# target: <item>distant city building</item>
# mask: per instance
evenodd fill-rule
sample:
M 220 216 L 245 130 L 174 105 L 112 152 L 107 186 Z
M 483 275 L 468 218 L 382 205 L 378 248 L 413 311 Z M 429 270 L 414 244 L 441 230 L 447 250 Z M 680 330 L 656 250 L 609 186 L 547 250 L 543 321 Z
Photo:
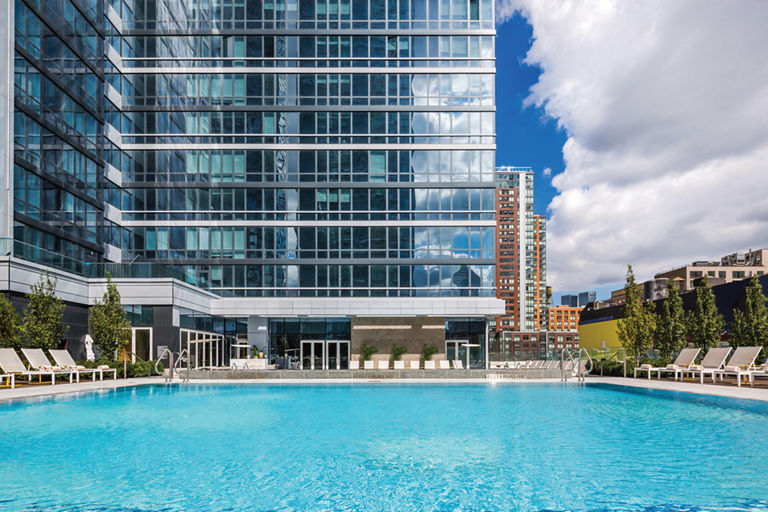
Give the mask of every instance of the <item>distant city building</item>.
M 585 306 L 589 303 L 597 300 L 597 295 L 596 291 L 586 291 L 578 293 L 578 306 Z
M 548 300 L 546 282 L 546 216 L 534 214 L 533 194 L 534 190 L 534 176 L 531 168 L 519 167 L 499 167 L 496 171 L 496 205 L 497 215 L 496 270 L 497 297 L 505 301 L 505 315 L 497 318 L 496 329 L 523 332 L 539 331 L 546 327 Z
M 585 306 L 589 303 L 597 300 L 597 295 L 595 291 L 588 291 L 584 292 L 581 292 L 577 294 L 573 294 L 563 295 L 561 298 L 561 305 L 564 306 L 575 307 L 579 306 L 581 307 Z
M 548 311 L 548 330 L 561 332 L 568 331 L 578 331 L 578 327 L 579 315 L 583 307 L 561 306 L 555 307 L 550 307 Z
M 688 290 L 693 288 L 695 280 L 706 276 L 710 279 L 715 278 L 725 283 L 736 281 L 756 276 L 761 276 L 768 273 L 768 249 L 761 249 L 744 253 L 735 253 L 721 257 L 721 261 L 696 261 L 691 264 L 655 274 L 656 279 L 663 278 L 680 281 L 680 290 Z

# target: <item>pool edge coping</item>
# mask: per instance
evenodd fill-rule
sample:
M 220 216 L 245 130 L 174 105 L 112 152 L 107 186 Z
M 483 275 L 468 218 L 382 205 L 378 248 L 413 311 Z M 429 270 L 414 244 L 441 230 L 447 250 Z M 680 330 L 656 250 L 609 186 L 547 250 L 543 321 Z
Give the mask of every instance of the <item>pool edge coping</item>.
M 196 379 L 187 383 L 193 385 L 316 385 L 324 384 L 329 385 L 345 384 L 350 385 L 361 385 L 380 384 L 384 385 L 455 384 L 496 385 L 554 384 L 573 385 L 581 384 L 574 378 L 564 382 L 559 379 L 444 379 L 417 378 L 401 379 L 375 379 L 348 378 L 342 379 Z M 653 390 L 763 402 L 768 402 L 768 389 L 694 383 L 612 377 L 587 376 L 585 384 L 604 384 L 623 387 Z M 163 377 L 151 377 L 62 384 L 35 387 L 0 390 L 0 403 L 18 401 L 64 395 L 71 395 L 150 385 L 165 384 Z M 181 386 L 188 384 L 176 381 L 171 384 Z

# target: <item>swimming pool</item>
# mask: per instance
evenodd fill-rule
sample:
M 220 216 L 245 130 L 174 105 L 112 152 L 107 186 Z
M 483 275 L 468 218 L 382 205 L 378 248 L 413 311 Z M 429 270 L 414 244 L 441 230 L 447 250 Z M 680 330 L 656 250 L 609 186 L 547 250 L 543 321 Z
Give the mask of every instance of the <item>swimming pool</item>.
M 661 392 L 624 392 L 620 388 L 547 384 L 483 385 L 356 384 L 287 386 L 235 385 L 150 386 L 0 405 L 0 509 L 73 511 L 396 510 L 651 510 L 768 509 L 768 405 Z

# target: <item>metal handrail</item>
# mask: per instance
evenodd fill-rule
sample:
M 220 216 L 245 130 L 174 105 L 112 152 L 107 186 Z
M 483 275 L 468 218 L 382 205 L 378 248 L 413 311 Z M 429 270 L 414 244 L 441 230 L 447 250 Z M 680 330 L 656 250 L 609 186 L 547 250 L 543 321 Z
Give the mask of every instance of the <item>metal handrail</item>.
M 585 382 L 585 375 L 593 370 L 594 366 L 594 362 L 588 352 L 585 348 L 581 348 L 577 351 L 572 351 L 564 347 L 561 352 L 561 379 L 564 383 L 568 378 L 568 373 L 565 369 L 565 357 L 567 356 L 574 365 L 574 368 L 575 374 L 579 382 Z M 589 364 L 589 369 L 582 368 L 582 352 L 585 356 Z M 577 359 L 573 358 L 576 353 Z
M 168 383 L 172 382 L 173 376 L 173 370 L 174 364 L 173 357 L 173 353 L 170 349 L 166 347 L 161 353 L 158 358 L 155 365 L 155 369 L 156 373 L 160 373 L 158 366 L 163 358 L 164 358 L 166 354 L 169 356 L 169 370 L 168 375 L 165 379 L 165 382 Z
M 581 363 L 581 353 L 583 352 L 586 356 L 589 363 L 589 368 L 587 371 L 586 367 L 582 372 L 581 364 L 579 367 L 580 377 L 582 382 L 586 381 L 585 380 L 586 373 L 591 373 L 594 368 L 594 363 L 588 351 L 584 348 L 579 348 L 579 360 Z
M 188 348 L 181 349 L 181 351 L 175 365 L 171 369 L 171 374 L 175 371 L 177 366 L 179 366 L 182 362 L 186 361 L 187 365 L 186 370 L 186 375 L 183 379 L 181 373 L 179 373 L 180 378 L 182 378 L 182 382 L 189 382 L 190 376 L 190 364 L 191 366 L 190 357 L 190 353 Z

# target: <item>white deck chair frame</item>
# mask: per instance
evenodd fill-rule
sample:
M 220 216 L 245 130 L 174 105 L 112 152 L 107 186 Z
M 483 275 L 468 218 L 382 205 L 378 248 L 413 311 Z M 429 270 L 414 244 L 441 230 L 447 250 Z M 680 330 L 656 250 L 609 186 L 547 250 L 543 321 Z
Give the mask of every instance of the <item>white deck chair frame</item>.
M 637 378 L 638 372 L 647 372 L 647 377 L 650 381 L 653 371 L 657 372 L 657 378 L 661 379 L 662 373 L 674 373 L 674 378 L 676 382 L 679 375 L 693 364 L 701 349 L 699 348 L 683 348 L 678 354 L 678 355 L 673 363 L 664 367 L 636 367 L 634 370 L 634 377 Z
M 705 375 L 711 374 L 713 383 L 716 383 L 715 376 L 715 372 L 723 368 L 725 361 L 732 350 L 731 347 L 717 347 L 709 350 L 702 360 L 700 365 L 693 365 L 689 368 L 682 371 L 682 373 L 698 374 L 700 382 L 703 384 Z
M 107 370 L 101 369 L 89 369 L 77 364 L 67 350 L 49 350 L 49 352 L 58 366 L 66 370 L 70 370 L 76 373 L 75 374 L 76 382 L 80 383 L 80 374 L 92 374 L 92 380 L 95 381 L 97 373 L 100 375 L 100 380 L 103 380 L 103 375 L 104 371 L 112 371 L 116 380 L 117 369 L 111 369 Z
M 52 385 L 55 385 L 55 377 L 49 372 L 31 371 L 25 366 L 14 349 L 8 348 L 0 348 L 0 369 L 2 369 L 4 373 L 24 376 L 28 376 L 30 383 L 33 376 L 38 376 L 42 379 L 42 375 L 51 375 L 52 379 Z
M 713 380 L 717 375 L 722 383 L 724 375 L 735 375 L 737 380 L 737 386 L 741 387 L 742 377 L 749 377 L 750 373 L 754 368 L 754 362 L 761 351 L 763 347 L 737 347 L 730 359 L 723 369 L 713 373 Z
M 41 348 L 22 348 L 22 352 L 29 363 L 29 366 L 31 370 L 44 372 L 52 376 L 52 380 L 55 381 L 55 377 L 59 375 L 69 375 L 69 382 L 72 383 L 75 371 L 63 369 L 56 365 L 52 364 Z

